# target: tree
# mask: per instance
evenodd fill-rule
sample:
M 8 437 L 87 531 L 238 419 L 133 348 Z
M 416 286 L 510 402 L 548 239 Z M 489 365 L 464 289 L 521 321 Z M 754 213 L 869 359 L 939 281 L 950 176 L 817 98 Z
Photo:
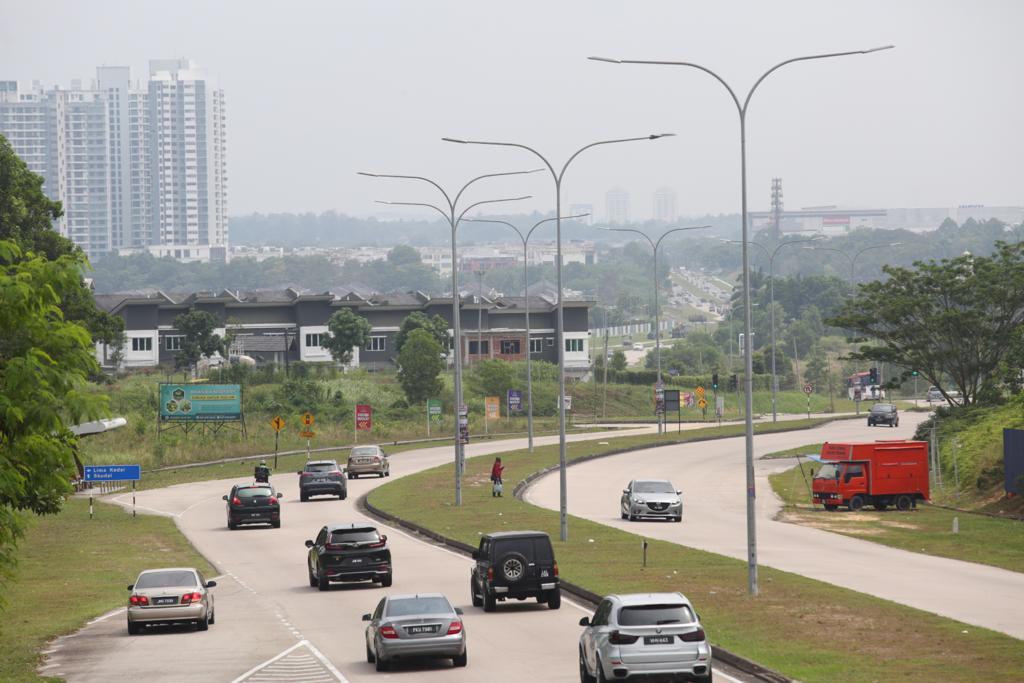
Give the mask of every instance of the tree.
M 176 358 L 176 368 L 189 368 L 193 366 L 204 356 L 211 356 L 216 352 L 225 353 L 224 340 L 214 332 L 217 326 L 217 322 L 213 315 L 206 311 L 194 310 L 177 316 L 174 321 L 174 328 L 184 335 L 179 353 Z
M 627 360 L 625 354 L 621 349 L 617 349 L 612 354 L 612 356 L 609 362 L 609 369 L 616 371 L 625 371 L 627 366 Z
M 335 312 L 328 321 L 327 327 L 329 331 L 321 345 L 329 350 L 336 361 L 345 364 L 350 362 L 354 348 L 362 348 L 368 343 L 372 327 L 369 322 L 346 307 Z
M 408 265 L 417 265 L 422 262 L 419 252 L 413 247 L 406 245 L 397 245 L 388 252 L 387 257 L 387 261 L 392 264 L 397 266 Z
M 518 381 L 516 367 L 504 360 L 498 359 L 487 359 L 477 362 L 473 367 L 473 371 L 470 378 L 477 393 L 487 396 L 505 396 L 508 389 L 516 388 Z
M 69 482 L 76 473 L 74 458 L 74 439 L 66 428 L 85 419 L 97 419 L 106 411 L 106 399 L 84 389 L 89 376 L 98 371 L 89 334 L 82 325 L 64 319 L 60 309 L 62 297 L 81 288 L 80 272 L 85 260 L 80 251 L 49 260 L 38 254 L 26 254 L 10 240 L 0 241 L 0 577 L 9 576 L 13 564 L 15 544 L 23 532 L 21 510 L 43 515 L 57 513 L 70 490 Z
M 442 353 L 446 355 L 450 348 L 451 337 L 448 331 L 448 322 L 438 314 L 430 318 L 421 311 L 415 311 L 404 318 L 394 340 L 396 352 L 400 353 L 409 334 L 416 329 L 425 329 L 438 343 L 442 349 Z
M 53 224 L 63 213 L 60 202 L 50 200 L 42 191 L 43 178 L 31 172 L 23 161 L 18 157 L 7 139 L 0 134 L 0 240 L 10 240 L 20 248 L 23 253 L 37 253 L 52 261 L 62 255 L 69 255 L 76 251 L 74 244 L 53 229 Z M 85 264 L 80 262 L 79 268 Z
M 423 403 L 426 399 L 438 396 L 442 389 L 442 384 L 439 376 L 445 366 L 440 345 L 428 331 L 423 329 L 415 329 L 410 332 L 398 356 L 398 378 L 408 402 L 412 406 Z
M 997 396 L 998 370 L 1005 359 L 1020 351 L 1023 341 L 1019 331 L 1024 321 L 1024 245 L 998 242 L 996 252 L 990 257 L 966 255 L 940 261 L 916 262 L 913 269 L 885 266 L 888 280 L 871 282 L 860 286 L 857 293 L 828 324 L 838 326 L 875 341 L 873 345 L 863 344 L 853 358 L 889 363 L 918 370 L 921 376 L 945 392 L 945 378 L 949 377 L 960 392 L 964 405 L 975 403 L 980 398 Z

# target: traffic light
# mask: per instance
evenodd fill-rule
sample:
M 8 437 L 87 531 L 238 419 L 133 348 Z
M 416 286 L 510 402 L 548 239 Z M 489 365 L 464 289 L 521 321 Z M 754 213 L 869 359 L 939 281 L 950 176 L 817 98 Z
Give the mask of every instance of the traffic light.
M 869 370 L 869 381 L 871 385 L 878 385 L 878 369 L 875 367 L 871 367 Z
M 736 374 L 731 374 L 729 382 L 729 391 L 738 391 L 738 378 Z
M 719 381 L 719 377 L 718 373 L 713 373 L 712 378 L 712 387 L 715 391 L 716 390 L 718 389 Z

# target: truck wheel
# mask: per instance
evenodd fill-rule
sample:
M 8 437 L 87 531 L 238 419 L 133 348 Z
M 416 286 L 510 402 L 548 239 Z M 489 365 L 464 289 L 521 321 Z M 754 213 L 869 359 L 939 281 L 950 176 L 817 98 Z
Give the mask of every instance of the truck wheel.
M 483 601 L 477 594 L 475 581 L 471 578 L 470 582 L 471 596 L 471 602 L 474 607 L 480 607 L 483 605 Z
M 900 511 L 907 511 L 911 509 L 912 505 L 912 499 L 907 495 L 900 495 L 896 501 L 896 508 Z
M 863 497 L 859 495 L 854 495 L 848 503 L 848 509 L 851 511 L 860 511 L 863 507 L 865 502 Z
M 888 501 L 883 499 L 881 500 L 876 500 L 873 504 L 874 509 L 878 511 L 885 511 L 888 506 Z

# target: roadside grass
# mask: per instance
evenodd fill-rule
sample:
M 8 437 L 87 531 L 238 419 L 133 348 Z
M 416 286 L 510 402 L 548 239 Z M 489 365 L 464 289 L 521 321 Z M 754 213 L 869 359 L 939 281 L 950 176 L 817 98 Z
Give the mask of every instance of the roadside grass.
M 910 512 L 864 510 L 854 513 L 841 509 L 833 513 L 812 505 L 808 488 L 810 481 L 809 467 L 805 463 L 806 484 L 798 466 L 769 476 L 772 488 L 785 504 L 780 516 L 781 520 L 813 527 L 914 552 L 985 564 L 1024 573 L 1024 521 L 997 518 L 960 512 L 925 504 Z M 959 533 L 952 532 L 954 518 L 958 518 Z
M 778 459 L 795 457 L 797 455 L 804 456 L 810 454 L 819 454 L 823 443 L 815 443 L 773 452 L 764 455 L 759 459 Z
M 0 680 L 7 682 L 39 681 L 35 670 L 40 661 L 39 650 L 54 637 L 75 631 L 87 620 L 124 604 L 128 594 L 125 589 L 142 569 L 163 566 L 194 566 L 211 576 L 216 571 L 188 542 L 169 518 L 145 515 L 133 518 L 118 506 L 103 504 L 96 505 L 96 519 L 89 520 L 87 499 L 73 498 L 66 503 L 62 512 L 56 515 L 30 518 L 26 536 L 19 544 L 17 568 L 13 580 L 4 588 L 9 600 L 0 620 L 0 640 L 3 644 L 0 659 Z
M 764 567 L 760 568 L 761 594 L 756 599 L 746 595 L 747 570 L 745 562 L 663 541 L 649 541 L 647 568 L 641 565 L 641 536 L 573 517 L 570 523 L 570 541 L 559 542 L 559 514 L 509 497 L 490 497 L 489 458 L 468 459 L 463 489 L 463 507 L 455 508 L 450 499 L 451 466 L 445 465 L 391 482 L 372 491 L 368 499 L 374 506 L 474 546 L 483 532 L 528 528 L 546 531 L 554 541 L 562 577 L 597 593 L 680 590 L 694 601 L 714 643 L 800 680 L 858 683 L 892 680 L 930 682 L 938 680 L 1014 680 L 1024 668 L 1024 650 L 1016 639 L 814 580 Z M 521 476 L 558 462 L 558 448 L 546 446 L 529 453 L 521 450 L 502 455 L 510 475 Z M 610 438 L 607 443 L 570 443 L 570 458 L 668 441 L 656 436 Z M 741 425 L 685 432 L 679 442 L 743 432 Z M 762 432 L 818 425 L 823 420 L 757 425 Z

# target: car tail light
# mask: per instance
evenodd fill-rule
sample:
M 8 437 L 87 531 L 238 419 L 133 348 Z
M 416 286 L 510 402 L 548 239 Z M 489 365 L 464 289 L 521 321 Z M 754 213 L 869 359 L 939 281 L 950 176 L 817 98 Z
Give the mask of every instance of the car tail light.
M 386 545 L 384 540 L 380 540 L 380 541 L 368 545 L 367 547 L 370 548 L 382 548 Z
M 277 505 L 278 501 L 276 497 L 271 496 L 268 500 L 268 504 L 273 505 Z
M 554 562 L 553 567 L 553 576 L 557 577 L 558 575 L 559 577 L 559 572 L 557 562 Z
M 312 473 L 303 471 L 301 474 L 301 478 L 306 478 L 312 476 Z
M 493 568 L 489 567 L 488 566 L 487 573 L 487 580 L 489 581 L 493 581 L 494 577 L 494 573 Z
M 394 627 L 390 626 L 382 626 L 379 630 L 380 635 L 384 638 L 389 639 L 397 639 L 398 635 Z
M 638 636 L 629 635 L 623 634 L 618 631 L 613 631 L 609 637 L 609 642 L 616 645 L 631 644 L 635 643 L 638 639 Z
M 461 620 L 455 620 L 450 623 L 447 633 L 447 635 L 453 635 L 458 634 L 462 632 L 463 626 Z
M 238 506 L 242 505 L 240 499 L 236 496 L 232 498 L 231 503 L 233 505 Z
M 132 595 L 130 598 L 130 604 L 136 606 L 145 606 L 149 605 L 149 600 L 147 596 Z
M 377 464 L 378 464 L 382 461 L 381 460 L 380 458 L 375 456 L 373 459 L 373 462 Z
M 181 599 L 181 604 L 185 605 L 189 604 L 193 602 L 200 602 L 202 599 L 202 594 L 197 592 L 191 592 L 183 595 Z
M 680 634 L 679 635 L 680 640 L 687 642 L 700 642 L 706 640 L 705 632 L 701 629 L 697 629 L 696 631 Z

